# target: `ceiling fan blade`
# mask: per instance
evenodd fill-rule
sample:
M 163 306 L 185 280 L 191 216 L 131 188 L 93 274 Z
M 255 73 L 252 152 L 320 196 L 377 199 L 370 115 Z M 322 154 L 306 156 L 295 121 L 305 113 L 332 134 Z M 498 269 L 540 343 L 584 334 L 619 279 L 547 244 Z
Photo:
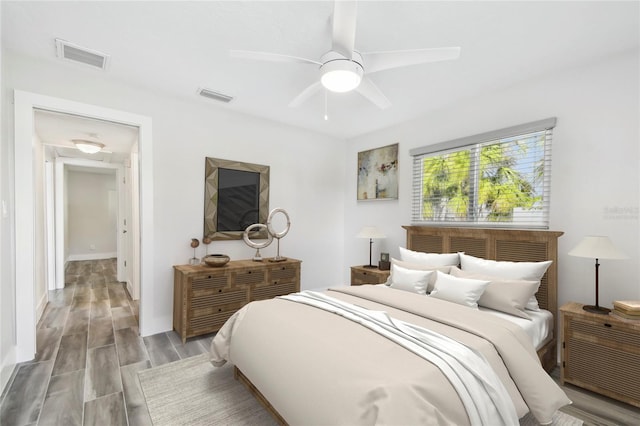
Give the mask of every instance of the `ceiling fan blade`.
M 263 61 L 277 62 L 296 63 L 309 63 L 318 65 L 322 65 L 321 63 L 310 59 L 304 58 L 281 54 L 265 52 L 248 51 L 240 50 L 230 50 L 230 56 L 237 58 L 247 59 Z
M 357 1 L 352 1 L 336 0 L 334 4 L 332 40 L 332 49 L 349 59 L 352 59 L 355 41 L 356 22 L 357 14 Z
M 297 107 L 304 103 L 304 102 L 321 89 L 321 83 L 318 81 L 309 86 L 304 90 L 289 103 L 288 107 Z
M 370 101 L 381 109 L 385 109 L 391 106 L 391 103 L 388 99 L 372 81 L 368 78 L 364 77 L 359 85 L 356 89 L 357 93 L 358 92 Z
M 460 55 L 460 47 L 444 47 L 442 48 L 431 48 L 411 50 L 362 53 L 365 70 L 369 74 L 383 70 L 408 66 L 425 63 L 449 60 L 457 59 Z

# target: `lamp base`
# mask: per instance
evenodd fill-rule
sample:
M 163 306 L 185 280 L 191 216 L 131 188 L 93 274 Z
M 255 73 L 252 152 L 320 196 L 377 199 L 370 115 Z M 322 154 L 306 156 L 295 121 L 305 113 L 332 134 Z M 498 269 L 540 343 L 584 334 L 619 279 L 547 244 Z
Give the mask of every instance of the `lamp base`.
M 584 307 L 583 305 L 583 310 L 593 313 L 606 315 L 610 313 L 611 311 L 610 309 L 598 306 L 590 305 L 585 305 Z

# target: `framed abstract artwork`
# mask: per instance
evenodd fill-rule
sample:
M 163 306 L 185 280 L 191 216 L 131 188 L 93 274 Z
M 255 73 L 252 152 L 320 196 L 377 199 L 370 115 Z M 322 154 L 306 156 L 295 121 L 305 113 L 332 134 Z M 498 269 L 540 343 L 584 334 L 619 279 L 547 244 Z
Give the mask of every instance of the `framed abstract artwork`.
M 357 200 L 375 200 L 398 199 L 398 143 L 361 152 L 358 153 Z

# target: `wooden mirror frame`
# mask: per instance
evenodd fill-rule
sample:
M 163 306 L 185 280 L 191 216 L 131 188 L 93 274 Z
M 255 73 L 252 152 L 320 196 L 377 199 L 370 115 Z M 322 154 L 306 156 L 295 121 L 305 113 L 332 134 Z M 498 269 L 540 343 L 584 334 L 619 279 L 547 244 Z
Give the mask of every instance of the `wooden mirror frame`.
M 258 213 L 259 223 L 265 224 L 268 216 L 269 208 L 269 178 L 270 170 L 269 166 L 227 160 L 207 157 L 205 161 L 205 192 L 204 215 L 204 236 L 216 240 L 238 240 L 243 239 L 244 229 L 231 231 L 217 231 L 218 210 L 219 168 L 241 171 L 259 173 L 260 177 L 259 190 L 259 211 Z M 252 238 L 267 238 L 266 231 L 262 230 L 252 235 Z

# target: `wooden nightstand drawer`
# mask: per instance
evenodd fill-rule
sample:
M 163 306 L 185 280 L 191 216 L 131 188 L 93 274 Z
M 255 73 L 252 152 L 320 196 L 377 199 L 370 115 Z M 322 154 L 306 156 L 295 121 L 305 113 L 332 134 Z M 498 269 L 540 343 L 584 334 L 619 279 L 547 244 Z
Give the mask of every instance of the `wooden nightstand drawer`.
M 600 345 L 636 353 L 640 356 L 640 333 L 636 332 L 618 322 L 609 320 L 610 316 L 608 315 L 600 319 L 588 320 L 573 316 L 568 316 L 567 321 L 567 333 L 570 338 L 596 343 Z
M 640 407 L 640 321 L 624 320 L 611 315 L 600 315 L 584 311 L 581 304 L 570 303 L 561 307 L 562 331 L 562 354 L 561 381 L 570 383 L 619 400 Z
M 377 268 L 367 268 L 363 266 L 352 266 L 351 269 L 351 285 L 376 284 L 382 284 L 386 282 L 390 274 L 390 271 L 383 271 Z

